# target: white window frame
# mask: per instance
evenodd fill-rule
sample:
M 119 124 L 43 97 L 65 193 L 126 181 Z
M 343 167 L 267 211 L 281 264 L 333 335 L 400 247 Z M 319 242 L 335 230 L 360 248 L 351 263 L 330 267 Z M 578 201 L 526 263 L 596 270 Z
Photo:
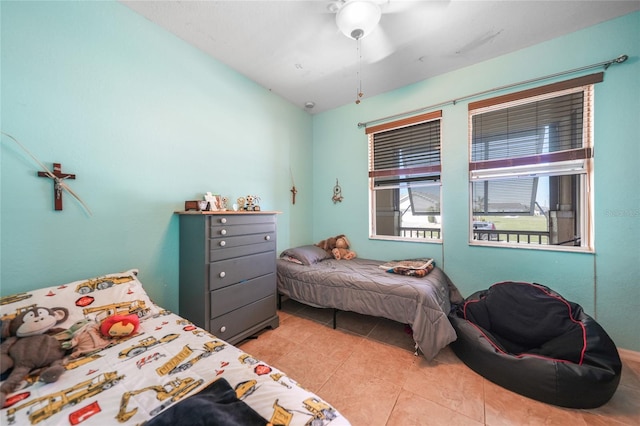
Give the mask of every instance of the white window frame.
M 593 158 L 593 145 L 594 84 L 603 80 L 595 78 L 589 80 L 589 84 L 581 85 L 573 85 L 569 82 L 546 86 L 551 87 L 561 86 L 556 90 L 541 90 L 542 94 L 537 94 L 530 96 L 510 96 L 514 99 L 509 100 L 509 95 L 503 96 L 505 102 L 496 101 L 487 106 L 469 104 L 469 244 L 505 247 L 565 251 L 594 251 L 594 229 L 593 212 L 594 206 L 593 181 L 594 177 Z M 473 187 L 474 182 L 525 177 L 561 176 L 578 175 L 580 192 L 577 202 L 579 210 L 579 229 L 580 245 L 569 246 L 565 245 L 505 242 L 499 239 L 500 235 L 491 234 L 495 238 L 474 239 L 473 220 L 474 216 Z M 511 166 L 500 165 L 496 167 L 489 166 L 490 160 L 479 168 L 475 168 L 472 158 L 473 140 L 473 117 L 479 114 L 500 110 L 515 106 L 528 104 L 577 92 L 584 92 L 583 106 L 582 143 L 581 148 L 547 153 L 540 156 L 542 163 L 531 163 L 531 158 L 506 157 L 513 162 Z M 521 93 L 534 93 L 535 88 Z M 574 150 L 576 157 L 572 158 Z
M 437 180 L 432 180 L 426 177 L 413 182 L 405 182 L 401 184 L 392 184 L 376 185 L 376 178 L 388 171 L 379 169 L 374 166 L 374 139 L 376 133 L 399 129 L 414 125 L 438 120 L 440 124 L 439 138 L 440 146 L 442 142 L 442 111 L 432 112 L 365 129 L 368 135 L 369 171 L 369 239 L 431 243 L 442 243 L 442 228 L 437 232 L 438 238 L 431 238 L 431 232 L 428 237 L 406 237 L 399 235 L 392 235 L 378 234 L 376 193 L 379 191 L 406 188 L 407 190 L 431 187 L 438 187 L 440 212 L 441 218 L 443 208 L 442 203 L 441 148 L 439 150 L 439 163 L 436 171 L 425 172 L 439 175 Z M 424 169 L 410 170 L 408 174 L 400 175 L 405 177 L 413 175 L 424 177 Z

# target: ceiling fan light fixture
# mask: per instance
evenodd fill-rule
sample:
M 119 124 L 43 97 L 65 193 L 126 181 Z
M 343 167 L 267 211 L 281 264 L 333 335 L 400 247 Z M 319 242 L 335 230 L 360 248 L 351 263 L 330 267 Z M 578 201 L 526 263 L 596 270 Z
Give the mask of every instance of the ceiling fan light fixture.
M 336 23 L 341 32 L 347 37 L 358 40 L 368 35 L 377 25 L 381 17 L 381 10 L 377 3 L 371 1 L 349 0 L 341 7 L 336 14 Z

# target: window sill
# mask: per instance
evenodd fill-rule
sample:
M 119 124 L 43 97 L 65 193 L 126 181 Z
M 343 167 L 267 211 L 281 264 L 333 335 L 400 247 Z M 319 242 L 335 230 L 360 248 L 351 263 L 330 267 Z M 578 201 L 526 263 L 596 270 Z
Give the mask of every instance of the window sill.
M 395 236 L 389 236 L 369 235 L 370 240 L 392 241 L 405 242 L 417 243 L 438 244 L 442 245 L 443 239 L 423 239 L 411 238 Z
M 514 249 L 520 249 L 535 250 L 548 251 L 565 252 L 584 253 L 591 254 L 596 253 L 594 249 L 590 247 L 567 246 L 547 245 L 527 244 L 494 242 L 488 241 L 481 241 L 473 240 L 468 243 L 469 246 L 487 247 Z

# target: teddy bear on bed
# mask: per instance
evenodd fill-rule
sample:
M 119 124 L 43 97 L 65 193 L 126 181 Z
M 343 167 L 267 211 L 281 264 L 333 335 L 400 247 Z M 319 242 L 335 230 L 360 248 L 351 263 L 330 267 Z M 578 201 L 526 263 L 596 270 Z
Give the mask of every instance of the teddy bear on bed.
M 0 346 L 0 374 L 14 368 L 0 387 L 0 407 L 4 407 L 6 396 L 16 390 L 24 378 L 35 369 L 42 369 L 39 376 L 39 380 L 48 383 L 56 382 L 65 370 L 62 364 L 65 353 L 58 340 L 49 333 L 56 333 L 63 330 L 55 327 L 65 321 L 69 314 L 67 309 L 59 307 L 49 308 L 34 305 L 25 309 L 9 322 L 8 327 L 3 323 L 2 331 L 4 340 Z
M 349 249 L 350 244 L 347 238 L 343 233 L 335 237 L 330 237 L 314 245 L 321 248 L 326 251 L 328 255 L 338 260 L 342 259 L 347 260 L 353 259 L 357 256 L 355 252 Z
M 329 238 L 322 240 L 314 245 L 324 250 L 329 255 L 331 255 L 331 250 L 335 247 L 336 237 L 329 237 Z
M 336 237 L 335 247 L 331 251 L 334 258 L 338 260 L 344 259 L 345 260 L 350 260 L 357 257 L 356 252 L 350 250 L 350 243 L 345 235 L 340 235 Z

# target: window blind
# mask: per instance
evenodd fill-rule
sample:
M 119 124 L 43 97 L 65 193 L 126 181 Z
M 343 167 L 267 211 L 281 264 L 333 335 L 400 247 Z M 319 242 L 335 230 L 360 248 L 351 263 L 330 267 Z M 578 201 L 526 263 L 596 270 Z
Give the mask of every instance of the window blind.
M 602 80 L 602 73 L 596 74 L 469 104 L 471 132 L 470 170 L 473 176 L 475 171 L 504 168 L 522 168 L 544 164 L 564 162 L 569 167 L 575 168 L 576 163 L 592 157 L 591 142 L 588 129 L 591 122 L 589 115 L 593 100 L 593 84 Z
M 472 192 L 474 197 L 472 206 L 474 214 L 499 215 L 534 215 L 536 205 L 535 204 L 539 177 L 524 177 L 511 180 L 486 180 L 473 182 Z
M 587 174 L 589 160 L 593 155 L 590 126 L 592 121 L 591 114 L 593 103 L 593 83 L 601 80 L 601 74 L 592 75 L 469 104 L 471 134 L 470 159 L 469 166 L 473 198 L 473 213 L 493 215 L 526 214 L 533 215 L 536 207 L 535 202 L 540 177 Z
M 472 142 L 471 161 L 475 162 L 520 157 L 529 157 L 533 159 L 539 154 L 583 148 L 583 130 L 584 122 L 583 117 L 584 93 L 580 91 L 558 97 L 474 115 L 472 119 Z
M 372 139 L 369 162 L 369 177 L 374 178 L 374 185 L 388 185 L 427 180 L 438 180 L 441 167 L 440 151 L 441 139 L 441 130 L 440 119 L 432 119 L 428 121 L 370 134 Z

